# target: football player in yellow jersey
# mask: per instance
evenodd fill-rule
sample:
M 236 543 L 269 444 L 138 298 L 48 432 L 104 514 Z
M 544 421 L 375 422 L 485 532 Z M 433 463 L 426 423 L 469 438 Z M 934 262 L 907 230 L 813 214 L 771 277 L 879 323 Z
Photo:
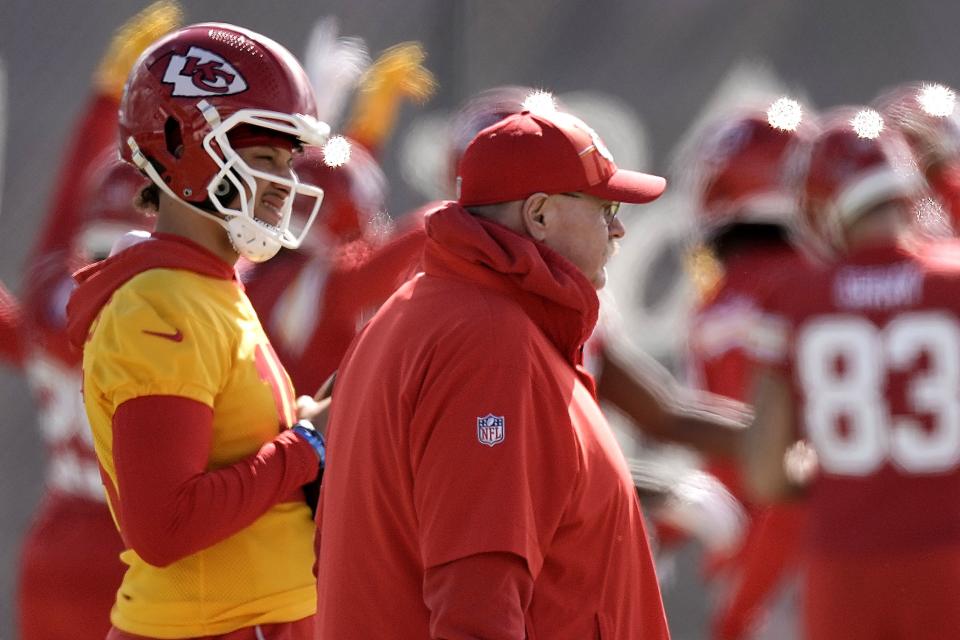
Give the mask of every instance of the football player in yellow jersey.
M 121 557 L 128 567 L 111 614 L 110 640 L 146 638 L 312 639 L 316 596 L 312 571 L 314 524 L 301 487 L 316 480 L 325 454 L 323 441 L 307 420 L 298 421 L 294 392 L 233 269 L 239 255 L 257 262 L 271 258 L 281 247 L 297 248 L 319 207 L 322 190 L 300 183 L 290 168 L 293 155 L 303 145 L 324 143 L 330 129 L 316 120 L 312 90 L 301 67 L 286 49 L 261 35 L 227 24 L 200 24 L 181 29 L 155 42 L 133 66 L 120 107 L 121 154 L 154 183 L 141 194 L 141 204 L 158 212 L 155 233 L 76 275 L 79 285 L 69 304 L 69 329 L 73 343 L 83 348 L 84 398 L 109 505 L 126 547 Z M 312 213 L 301 229 L 292 229 L 291 209 L 294 198 L 314 199 Z M 303 405 L 300 417 L 316 411 L 316 406 Z

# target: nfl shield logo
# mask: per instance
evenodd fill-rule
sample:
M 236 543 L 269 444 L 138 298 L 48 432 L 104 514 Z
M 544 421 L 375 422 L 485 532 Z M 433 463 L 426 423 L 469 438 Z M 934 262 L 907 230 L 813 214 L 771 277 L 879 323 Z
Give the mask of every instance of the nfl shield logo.
M 490 413 L 485 416 L 477 418 L 477 438 L 480 443 L 492 447 L 502 442 L 505 436 L 505 421 L 503 416 L 495 416 Z

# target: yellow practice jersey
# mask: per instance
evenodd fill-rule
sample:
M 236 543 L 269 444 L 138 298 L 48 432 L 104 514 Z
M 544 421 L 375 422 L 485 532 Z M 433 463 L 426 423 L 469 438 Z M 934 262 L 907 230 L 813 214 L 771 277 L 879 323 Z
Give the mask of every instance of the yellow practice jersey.
M 84 399 L 105 481 L 112 484 L 107 490 L 122 503 L 124 496 L 118 490 L 112 450 L 112 418 L 118 406 L 130 399 L 145 396 L 179 396 L 201 402 L 213 409 L 213 438 L 207 468 L 214 471 L 250 456 L 295 420 L 294 393 L 287 374 L 280 365 L 241 286 L 234 280 L 216 278 L 181 269 L 153 268 L 133 277 L 115 291 L 92 324 L 84 351 Z M 180 638 L 219 634 L 262 623 L 294 621 L 315 613 L 315 580 L 312 573 L 314 526 L 308 506 L 302 501 L 276 504 L 251 525 L 209 547 L 161 568 L 148 564 L 131 548 L 120 555 L 128 567 L 110 618 L 115 627 L 131 633 L 156 638 Z

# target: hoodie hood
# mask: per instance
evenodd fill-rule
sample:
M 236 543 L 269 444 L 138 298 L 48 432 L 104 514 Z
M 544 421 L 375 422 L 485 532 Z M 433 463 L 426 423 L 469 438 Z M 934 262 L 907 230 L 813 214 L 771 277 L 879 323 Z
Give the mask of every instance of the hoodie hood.
M 571 262 L 545 245 L 495 222 L 472 215 L 455 202 L 444 202 L 426 214 L 427 241 L 424 251 L 423 266 L 426 273 L 432 276 L 470 280 L 502 292 L 517 302 L 565 357 L 573 364 L 581 364 L 581 348 L 596 326 L 599 308 L 597 292 L 586 276 Z
M 179 269 L 191 271 L 205 276 L 227 280 L 236 280 L 235 268 L 201 246 L 181 236 L 153 233 L 149 239 L 134 245 L 102 261 L 88 266 L 76 272 L 74 278 L 78 284 L 71 296 L 67 306 L 67 331 L 70 342 L 77 350 L 82 350 L 92 324 L 115 291 L 136 275 L 152 269 Z

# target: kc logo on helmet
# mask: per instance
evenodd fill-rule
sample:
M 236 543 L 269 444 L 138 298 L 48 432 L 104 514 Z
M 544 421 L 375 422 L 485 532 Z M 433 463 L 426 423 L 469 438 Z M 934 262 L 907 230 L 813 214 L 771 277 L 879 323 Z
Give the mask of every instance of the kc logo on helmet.
M 492 447 L 504 441 L 505 434 L 505 421 L 503 416 L 495 416 L 490 413 L 485 416 L 477 418 L 477 438 L 480 443 Z
M 214 53 L 192 45 L 186 55 L 170 54 L 168 63 L 162 79 L 164 83 L 173 85 L 172 95 L 178 97 L 222 96 L 240 93 L 246 90 L 248 86 L 241 74 L 223 58 Z

